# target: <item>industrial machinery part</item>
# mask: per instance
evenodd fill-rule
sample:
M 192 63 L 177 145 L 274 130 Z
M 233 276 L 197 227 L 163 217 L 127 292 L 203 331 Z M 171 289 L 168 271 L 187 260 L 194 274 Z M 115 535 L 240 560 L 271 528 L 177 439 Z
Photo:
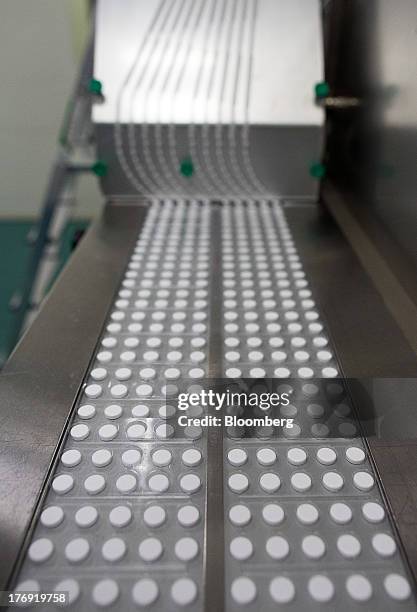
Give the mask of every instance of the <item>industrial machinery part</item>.
M 173 195 L 186 193 L 200 196 L 273 194 L 311 198 L 317 195 L 317 182 L 310 174 L 310 167 L 321 159 L 324 118 L 323 110 L 314 104 L 314 85 L 323 80 L 323 60 L 320 9 L 319 1 L 287 0 L 179 0 L 125 1 L 122 12 L 116 0 L 98 2 L 95 59 L 95 75 L 103 83 L 104 103 L 94 107 L 93 119 L 97 126 L 99 155 L 113 170 L 102 180 L 105 192 L 112 195 L 143 193 Z
M 30 532 L 24 561 L 15 584 L 18 590 L 68 591 L 76 609 L 88 610 L 107 605 L 128 610 L 155 605 L 157 610 L 179 609 L 187 605 L 193 610 L 274 608 L 285 603 L 296 611 L 326 603 L 355 611 L 366 601 L 369 609 L 415 609 L 408 570 L 381 486 L 349 396 L 340 375 L 340 367 L 283 210 L 278 202 L 246 202 L 235 200 L 215 204 L 195 201 L 156 201 L 148 205 L 146 220 L 131 254 L 58 449 L 53 453 L 54 461 Z M 203 428 L 193 425 L 179 426 L 176 399 L 180 387 L 212 384 L 216 376 L 230 380 L 276 378 L 295 399 L 281 414 L 294 418 L 294 427 L 281 429 Z M 31 508 L 20 511 L 28 522 Z M 197 407 L 190 416 L 202 415 Z
M 101 159 L 110 167 L 101 184 L 108 199 L 102 218 L 94 224 L 1 376 L 0 529 L 1 539 L 0 588 L 43 593 L 65 592 L 73 609 L 85 611 L 100 609 L 214 612 L 263 609 L 314 610 L 416 610 L 417 557 L 415 444 L 417 425 L 413 410 L 416 387 L 415 303 L 345 204 L 346 189 L 324 180 L 320 195 L 343 229 L 314 205 L 319 183 L 310 174 L 323 178 L 322 149 L 325 127 L 330 144 L 323 160 L 341 166 L 337 148 L 339 125 L 367 107 L 361 92 L 329 90 L 318 105 L 314 86 L 324 81 L 321 45 L 321 4 L 315 0 L 153 0 L 148 2 L 103 0 L 98 3 L 94 74 L 103 85 L 104 102 L 93 110 Z M 237 389 L 261 391 L 267 387 L 288 400 L 278 407 L 245 407 L 243 401 L 226 407 L 217 426 L 218 410 L 195 405 L 182 412 L 180 393 Z M 332 121 L 337 98 L 344 118 Z M 324 126 L 324 106 L 330 120 Z

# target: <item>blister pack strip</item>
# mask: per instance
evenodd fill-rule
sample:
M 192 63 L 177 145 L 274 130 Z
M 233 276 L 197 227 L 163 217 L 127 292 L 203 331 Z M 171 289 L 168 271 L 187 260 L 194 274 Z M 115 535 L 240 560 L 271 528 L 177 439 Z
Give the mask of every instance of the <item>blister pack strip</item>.
M 86 611 L 101 608 L 132 610 L 153 606 L 159 610 L 202 609 L 203 560 L 205 512 L 206 436 L 201 427 L 178 427 L 175 400 L 180 379 L 198 381 L 206 375 L 209 327 L 208 304 L 210 277 L 210 211 L 207 202 L 156 202 L 150 205 L 146 223 L 139 237 L 83 387 L 67 437 L 20 574 L 17 590 L 67 591 L 74 609 Z
M 212 211 L 209 202 L 153 202 L 93 359 L 19 577 L 19 590 L 68 591 L 75 610 L 87 611 L 102 608 L 132 610 L 147 608 L 158 610 L 203 609 L 204 593 L 203 559 L 207 505 L 217 502 L 206 498 L 207 456 L 207 432 L 197 425 L 179 427 L 175 399 L 184 380 L 196 388 L 210 372 L 208 354 L 211 334 L 219 335 L 219 329 L 211 329 L 210 307 L 219 296 L 210 296 L 213 254 L 210 234 Z M 386 609 L 416 610 L 400 552 L 342 380 L 338 380 L 339 367 L 306 278 L 281 207 L 275 202 L 225 202 L 220 206 L 223 274 L 223 332 L 222 369 L 226 380 L 275 379 L 279 392 L 289 394 L 291 402 L 280 408 L 280 415 L 292 421 L 292 427 L 232 427 L 225 429 L 223 471 L 213 476 L 224 481 L 225 575 L 225 606 L 227 610 L 286 607 L 295 611 L 326 606 L 331 610 Z M 201 416 L 201 407 L 191 408 L 189 416 Z
M 232 426 L 225 429 L 224 458 L 226 609 L 305 610 L 326 607 L 332 610 L 386 609 L 416 610 L 415 604 L 394 534 L 345 389 L 329 336 L 321 319 L 282 208 L 277 202 L 228 202 L 222 208 L 224 376 L 232 380 L 283 378 L 276 391 L 290 394 L 290 403 L 273 411 L 253 410 L 254 415 L 268 414 L 292 419 L 291 427 L 286 420 L 283 427 L 263 426 L 254 427 Z M 243 416 L 242 407 L 232 409 L 236 417 Z

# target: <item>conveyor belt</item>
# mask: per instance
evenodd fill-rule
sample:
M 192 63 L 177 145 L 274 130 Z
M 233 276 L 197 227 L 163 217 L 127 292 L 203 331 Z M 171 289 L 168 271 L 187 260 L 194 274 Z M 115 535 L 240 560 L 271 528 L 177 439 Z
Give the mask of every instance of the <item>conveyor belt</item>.
M 76 610 L 112 609 L 203 610 L 274 609 L 282 605 L 291 610 L 320 609 L 326 602 L 331 610 L 416 609 L 397 538 L 343 384 L 337 361 L 280 204 L 273 202 L 155 202 L 151 206 L 99 342 L 76 406 L 56 471 L 51 475 L 49 492 L 43 503 L 19 577 L 18 590 L 68 591 Z M 294 419 L 294 426 L 280 429 L 208 429 L 177 425 L 175 397 L 181 384 L 207 384 L 207 376 L 231 380 L 272 379 L 295 399 L 280 414 Z M 215 557 L 219 544 L 224 547 L 224 561 Z M 217 522 L 224 511 L 224 522 Z

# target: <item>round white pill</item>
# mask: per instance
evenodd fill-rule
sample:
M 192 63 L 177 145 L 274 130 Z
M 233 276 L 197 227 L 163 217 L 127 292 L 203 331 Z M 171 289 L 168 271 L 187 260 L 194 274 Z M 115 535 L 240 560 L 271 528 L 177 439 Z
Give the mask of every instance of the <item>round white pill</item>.
M 205 374 L 205 373 L 204 369 L 200 368 L 193 368 L 188 371 L 188 376 L 192 379 L 200 379 L 204 378 Z
M 89 435 L 90 431 L 89 427 L 85 424 L 77 424 L 72 427 L 70 431 L 70 435 L 74 440 L 79 441 L 86 439 Z
M 73 467 L 77 465 L 81 462 L 81 455 L 80 451 L 73 449 L 64 452 L 61 457 L 61 463 L 66 467 Z
M 302 541 L 302 549 L 306 557 L 313 559 L 318 559 L 322 557 L 326 551 L 326 547 L 324 541 L 319 536 L 315 535 L 309 535 L 304 537 Z
M 159 589 L 157 583 L 151 579 L 145 578 L 136 582 L 132 590 L 132 598 L 134 603 L 138 606 L 143 607 L 147 607 L 154 603 L 157 599 L 159 595 Z
M 263 360 L 264 356 L 262 352 L 258 351 L 251 351 L 248 353 L 248 357 L 250 361 L 255 362 L 259 362 Z
M 101 385 L 95 384 L 90 384 L 85 387 L 85 395 L 90 398 L 96 398 L 100 396 L 102 392 L 102 388 Z
M 102 555 L 105 560 L 109 562 L 116 562 L 123 558 L 126 553 L 127 548 L 125 542 L 121 538 L 115 537 L 111 538 L 104 543 L 102 547 Z
M 61 524 L 64 518 L 64 512 L 62 508 L 58 506 L 49 506 L 43 511 L 40 517 L 40 521 L 43 526 L 48 528 L 52 528 L 56 527 Z
M 276 492 L 279 488 L 281 484 L 280 478 L 277 474 L 273 473 L 264 473 L 260 478 L 259 483 L 262 490 L 268 493 L 272 493 Z
M 109 520 L 111 524 L 115 527 L 119 528 L 123 527 L 127 525 L 131 522 L 132 518 L 132 513 L 129 507 L 125 506 L 117 506 L 111 510 L 109 516 Z
M 85 404 L 87 405 L 83 405 L 78 408 L 77 415 L 81 418 L 86 420 L 90 419 L 94 417 L 96 413 L 96 410 L 94 406 L 89 404 Z
M 52 487 L 55 493 L 61 495 L 65 494 L 71 490 L 74 486 L 74 482 L 73 478 L 69 475 L 65 474 L 62 474 L 56 477 L 55 477 L 52 483 Z
M 266 504 L 262 510 L 262 515 L 263 519 L 267 524 L 272 525 L 277 525 L 281 523 L 284 519 L 285 514 L 281 506 L 277 504 Z
M 382 557 L 389 557 L 393 555 L 396 551 L 396 544 L 394 540 L 390 535 L 382 533 L 378 533 L 373 536 L 372 541 L 372 546 L 376 553 Z
M 249 372 L 249 376 L 252 378 L 264 378 L 266 375 L 266 371 L 262 368 L 258 367 L 256 368 L 251 368 Z
M 350 534 L 344 534 L 337 539 L 337 547 L 341 555 L 346 558 L 355 558 L 360 554 L 361 550 L 361 545 L 359 540 L 354 536 Z
M 229 451 L 227 457 L 230 464 L 234 466 L 240 466 L 246 463 L 247 459 L 247 455 L 246 451 L 240 448 L 235 448 L 230 450 Z
M 145 511 L 143 517 L 145 524 L 152 528 L 156 528 L 162 525 L 166 520 L 166 511 L 160 506 L 154 505 L 148 507 Z
M 333 521 L 338 524 L 345 524 L 351 521 L 352 517 L 352 510 L 347 504 L 338 502 L 333 504 L 330 508 L 330 515 Z
M 251 513 L 248 507 L 243 505 L 235 505 L 230 508 L 229 513 L 229 519 L 232 524 L 236 526 L 245 526 L 250 522 L 251 518 Z
M 273 361 L 284 362 L 287 358 L 287 353 L 283 351 L 273 351 L 271 354 L 271 358 Z
M 173 417 L 175 415 L 176 411 L 175 407 L 171 405 L 164 405 L 159 408 L 158 413 L 161 418 L 165 419 L 169 419 Z
M 317 508 L 313 505 L 309 503 L 305 503 L 298 506 L 296 512 L 297 518 L 301 523 L 305 525 L 309 525 L 313 524 L 318 521 L 319 516 L 319 512 Z
M 364 576 L 359 574 L 355 574 L 350 576 L 346 581 L 346 589 L 349 595 L 353 600 L 362 602 L 367 601 L 371 598 L 372 594 L 372 586 L 369 580 Z
M 156 436 L 160 439 L 165 439 L 170 438 L 174 435 L 175 431 L 174 427 L 172 425 L 164 423 L 159 425 L 155 428 L 155 432 Z
M 195 474 L 186 474 L 180 478 L 180 487 L 184 493 L 191 494 L 195 493 L 200 489 L 201 485 L 201 480 L 199 476 Z
M 149 489 L 157 493 L 161 493 L 166 492 L 169 488 L 170 483 L 168 477 L 164 474 L 154 474 L 149 478 L 148 483 Z
M 307 407 L 307 413 L 313 418 L 320 418 L 324 413 L 324 408 L 323 406 L 319 404 L 313 403 L 314 404 L 309 404 Z
M 325 488 L 330 491 L 335 492 L 341 490 L 344 484 L 344 481 L 342 476 L 336 472 L 327 472 L 322 476 L 322 481 Z
M 202 460 L 202 454 L 200 450 L 196 449 L 188 449 L 182 453 L 182 460 L 183 464 L 189 467 L 194 467 L 200 464 Z
M 373 477 L 370 473 L 362 471 L 364 472 L 356 472 L 353 477 L 353 482 L 356 488 L 362 491 L 370 491 L 373 487 L 375 482 Z
M 362 506 L 362 511 L 364 518 L 368 521 L 372 523 L 378 523 L 384 520 L 385 516 L 385 511 L 383 507 L 379 503 L 373 502 L 367 502 Z
M 273 601 L 283 604 L 291 602 L 295 596 L 295 589 L 292 581 L 288 578 L 279 576 L 273 579 L 270 583 L 269 589 L 270 595 Z
M 261 448 L 257 450 L 256 455 L 257 460 L 260 465 L 267 466 L 273 465 L 276 462 L 277 458 L 276 452 L 272 449 L 268 448 Z
M 332 367 L 326 367 L 322 369 L 322 374 L 324 378 L 333 378 L 337 376 L 338 376 L 338 371 L 336 368 Z
M 172 457 L 172 452 L 167 449 L 160 449 L 153 452 L 151 458 L 152 458 L 152 462 L 155 466 L 159 467 L 163 467 L 167 466 L 171 463 Z
M 236 559 L 242 561 L 246 560 L 252 556 L 253 552 L 253 545 L 251 541 L 246 537 L 240 536 L 233 539 L 230 544 L 230 554 Z
M 100 381 L 105 379 L 107 375 L 107 371 L 105 368 L 99 367 L 93 369 L 90 374 L 90 375 L 92 379 Z
M 304 492 L 310 489 L 312 485 L 311 477 L 307 474 L 302 472 L 295 472 L 291 477 L 291 484 L 293 489 L 299 492 Z
M 38 592 L 40 591 L 40 587 L 39 582 L 35 580 L 29 579 L 19 583 L 15 590 L 20 593 L 21 592 L 25 592 L 29 591 Z M 24 604 L 22 604 L 22 607 L 24 607 Z
M 287 459 L 290 464 L 297 466 L 302 465 L 306 462 L 307 458 L 307 453 L 302 448 L 298 448 L 294 447 L 295 448 L 290 448 L 287 453 Z
M 163 548 L 162 544 L 159 539 L 151 537 L 143 540 L 139 546 L 139 555 L 144 561 L 149 562 L 153 562 L 160 558 L 163 552 Z
M 104 415 L 109 419 L 116 419 L 120 417 L 122 415 L 123 411 L 122 407 L 116 404 L 111 404 L 104 409 Z
M 329 578 L 323 575 L 316 575 L 311 577 L 308 583 L 308 589 L 311 596 L 315 601 L 323 603 L 327 602 L 331 600 L 334 594 L 335 589 L 333 584 Z
M 118 432 L 118 428 L 116 425 L 112 424 L 106 424 L 102 426 L 101 426 L 98 432 L 99 438 L 104 441 L 109 441 L 113 439 L 117 436 Z
M 42 563 L 48 560 L 51 556 L 54 550 L 53 544 L 51 540 L 47 538 L 39 538 L 32 543 L 28 551 L 28 555 L 29 559 L 35 563 Z
M 98 474 L 94 474 L 86 478 L 84 482 L 84 487 L 87 492 L 92 495 L 95 495 L 103 491 L 106 485 L 106 482 L 104 477 Z
M 111 351 L 100 351 L 97 355 L 97 360 L 101 363 L 107 363 L 107 362 L 111 361 L 112 357 L 113 356 Z
M 197 587 L 194 581 L 188 578 L 181 578 L 174 582 L 171 588 L 171 597 L 174 602 L 179 606 L 186 606 L 194 602 L 197 596 Z
M 75 517 L 75 521 L 78 526 L 82 528 L 88 528 L 95 524 L 98 518 L 98 512 L 96 508 L 92 506 L 83 506 L 76 512 Z
M 285 558 L 289 553 L 289 545 L 286 539 L 281 536 L 274 536 L 267 539 L 266 545 L 266 551 L 270 557 L 276 560 L 280 560 Z
M 257 593 L 257 589 L 255 583 L 250 578 L 244 577 L 239 577 L 234 580 L 231 586 L 231 595 L 233 599 L 237 604 L 242 605 L 246 605 L 254 601 L 256 597 Z
M 132 474 L 124 474 L 116 480 L 116 487 L 120 493 L 125 494 L 133 492 L 137 486 L 137 482 L 136 477 Z
M 179 524 L 183 527 L 193 527 L 199 522 L 200 518 L 200 511 L 194 506 L 182 506 L 178 511 L 177 517 Z
M 229 489 L 235 493 L 243 493 L 248 489 L 249 485 L 249 480 L 245 474 L 236 473 L 229 476 L 228 483 Z
M 316 456 L 318 461 L 323 465 L 330 465 L 336 462 L 337 456 L 335 451 L 331 448 L 325 447 L 321 447 L 323 448 L 318 449 Z
M 125 451 L 124 451 L 121 458 L 122 460 L 123 465 L 127 467 L 131 467 L 140 463 L 141 459 L 141 452 L 137 449 L 130 449 Z
M 202 427 L 198 426 L 191 425 L 184 428 L 184 433 L 185 437 L 191 439 L 195 440 L 201 438 L 202 434 Z
M 147 384 L 141 384 L 136 387 L 136 394 L 141 397 L 148 397 L 152 395 L 153 389 L 151 385 Z
M 188 537 L 184 537 L 177 541 L 175 545 L 175 554 L 178 559 L 184 562 L 188 562 L 194 559 L 197 555 L 199 551 L 199 547 L 197 542 L 194 538 Z
M 181 371 L 177 368 L 168 368 L 164 371 L 164 375 L 167 380 L 175 380 L 179 379 L 181 375 Z
M 65 548 L 65 556 L 68 561 L 72 563 L 80 563 L 86 559 L 90 551 L 90 547 L 89 543 L 86 539 L 82 538 L 75 538 L 68 543 Z
M 407 580 L 402 576 L 398 574 L 392 573 L 385 577 L 384 582 L 384 586 L 385 590 L 390 597 L 395 600 L 399 601 L 403 601 L 409 598 L 411 594 L 411 589 L 409 584 Z
M 144 436 L 146 432 L 147 427 L 145 423 L 136 423 L 132 425 L 131 425 L 127 428 L 126 435 L 129 440 L 133 440 L 133 441 L 142 439 Z
M 353 464 L 360 464 L 364 462 L 365 460 L 365 453 L 362 448 L 356 447 L 349 447 L 346 451 L 346 457 L 349 462 Z
M 116 398 L 121 398 L 125 397 L 128 393 L 128 389 L 126 385 L 120 384 L 115 384 L 110 388 L 110 392 L 113 397 Z
M 96 451 L 92 455 L 91 459 L 94 466 L 99 467 L 104 467 L 110 464 L 112 460 L 112 452 L 106 449 L 100 449 Z
M 119 595 L 119 587 L 116 581 L 111 579 L 102 580 L 95 585 L 92 592 L 92 598 L 94 603 L 100 607 L 107 607 L 113 604 L 117 599 Z
M 146 368 L 142 368 L 139 372 L 139 377 L 144 380 L 153 380 L 156 376 L 156 370 L 153 368 L 148 367 Z
M 58 603 L 60 607 L 73 604 L 78 598 L 80 594 L 80 588 L 79 584 L 76 580 L 72 579 L 65 579 L 57 583 L 54 587 L 54 592 L 60 593 L 64 592 L 68 592 L 68 598 L 66 603 L 62 604 Z
M 148 406 L 141 404 L 137 405 L 132 408 L 132 416 L 134 417 L 141 418 L 146 417 L 148 416 L 150 411 Z

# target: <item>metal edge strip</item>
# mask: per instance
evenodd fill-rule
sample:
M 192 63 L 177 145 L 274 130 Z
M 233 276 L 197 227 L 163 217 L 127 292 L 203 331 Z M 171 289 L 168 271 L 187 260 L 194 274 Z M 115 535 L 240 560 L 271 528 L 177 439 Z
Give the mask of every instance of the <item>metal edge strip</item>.
M 206 510 L 204 576 L 204 611 L 209 612 L 223 612 L 225 606 L 224 599 L 225 594 L 224 539 L 224 506 L 223 483 L 223 427 L 208 427 L 207 432 Z M 222 349 L 222 273 L 221 248 L 221 207 L 214 202 L 211 207 L 211 249 L 210 318 L 209 363 L 209 384 L 215 384 L 221 377 Z M 211 409 L 211 416 L 217 416 L 215 410 Z

